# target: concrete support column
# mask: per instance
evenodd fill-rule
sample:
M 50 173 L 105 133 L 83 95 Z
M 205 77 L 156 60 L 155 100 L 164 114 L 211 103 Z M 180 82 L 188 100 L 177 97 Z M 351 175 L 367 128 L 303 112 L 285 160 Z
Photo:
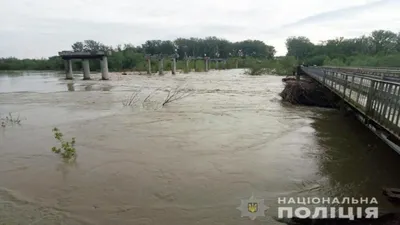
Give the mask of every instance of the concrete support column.
M 189 69 L 189 61 L 187 58 L 186 63 L 186 72 L 189 73 L 190 72 Z
M 163 58 L 162 58 L 160 59 L 159 60 L 159 75 L 163 75 Z
M 217 59 L 216 64 L 216 70 L 220 69 L 219 68 L 219 61 Z
M 108 61 L 106 56 L 103 56 L 102 60 L 101 61 L 101 68 L 102 76 L 102 80 L 109 80 L 108 67 Z
M 149 59 L 147 59 L 148 69 L 147 70 L 147 74 L 149 74 L 150 76 L 151 72 L 151 60 Z
M 66 79 L 73 79 L 72 63 L 72 60 L 65 60 L 66 70 Z
M 172 74 L 175 75 L 176 73 L 176 58 L 173 58 L 172 61 Z
M 64 60 L 64 67 L 66 75 L 67 75 L 69 70 L 68 65 L 68 60 Z
M 208 59 L 205 59 L 205 72 L 208 72 L 208 68 L 209 70 L 208 65 Z
M 83 59 L 82 63 L 83 69 L 83 78 L 84 80 L 88 80 L 92 79 L 90 77 L 90 71 L 89 60 L 87 59 Z

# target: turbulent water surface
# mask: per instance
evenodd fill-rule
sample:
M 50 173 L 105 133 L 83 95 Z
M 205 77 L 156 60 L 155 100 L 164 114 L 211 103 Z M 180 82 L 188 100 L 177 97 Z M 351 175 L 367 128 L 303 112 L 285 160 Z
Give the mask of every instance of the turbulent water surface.
M 353 118 L 345 118 L 333 110 L 293 106 L 282 103 L 278 95 L 283 87 L 280 77 L 272 76 L 253 77 L 244 75 L 242 70 L 225 71 L 158 76 L 122 75 L 113 74 L 110 81 L 99 81 L 96 75 L 92 81 L 82 81 L 80 75 L 73 81 L 66 81 L 61 73 L 36 73 L 4 74 L 0 76 L 0 112 L 3 119 L 10 112 L 22 120 L 20 126 L 9 124 L 5 127 L 0 127 L 0 224 L 41 224 L 46 225 L 63 224 L 74 225 L 91 224 L 95 225 L 124 224 L 202 224 L 206 225 L 221 224 L 279 224 L 271 218 L 277 216 L 278 196 L 373 196 L 378 199 L 380 210 L 397 210 L 381 196 L 381 187 L 400 187 L 400 156 L 384 144 Z M 52 133 L 52 127 L 58 127 L 68 139 L 76 136 L 77 162 L 66 164 L 50 150 L 57 144 Z M 265 217 L 259 217 L 254 221 L 242 216 L 237 208 L 242 200 L 252 196 L 264 200 L 268 208 Z M 192 95 L 160 107 L 160 103 L 168 94 L 167 90 L 178 86 Z M 133 106 L 123 106 L 122 102 L 137 92 L 138 99 Z M 152 92 L 151 97 L 143 101 Z

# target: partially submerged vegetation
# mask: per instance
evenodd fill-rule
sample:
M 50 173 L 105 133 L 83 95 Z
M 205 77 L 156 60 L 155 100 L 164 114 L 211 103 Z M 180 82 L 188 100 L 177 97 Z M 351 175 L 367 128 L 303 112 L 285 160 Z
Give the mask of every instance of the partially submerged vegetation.
M 58 154 L 67 162 L 76 160 L 77 155 L 75 147 L 76 140 L 75 142 L 75 137 L 72 138 L 71 141 L 66 141 L 63 139 L 64 135 L 59 129 L 55 127 L 52 131 L 53 131 L 55 139 L 60 143 L 60 147 L 52 147 L 51 151 L 57 154 Z
M 175 87 L 177 88 L 171 88 L 166 90 L 166 91 L 168 94 L 165 98 L 161 105 L 164 106 L 170 103 L 187 97 L 193 94 L 194 93 L 190 90 L 184 89 L 183 87 L 179 86 Z
M 1 127 L 5 127 L 11 125 L 9 126 L 17 125 L 21 125 L 21 121 L 20 116 L 21 115 L 15 116 L 10 112 L 7 116 L 3 117 L 0 114 L 0 121 Z
M 141 101 L 140 98 L 141 91 L 142 89 L 135 91 L 125 99 L 122 102 L 123 106 L 132 106 L 130 107 L 136 106 L 136 103 L 141 102 L 142 107 L 145 107 L 151 105 L 155 106 L 157 105 L 161 107 L 165 106 L 168 104 L 182 99 L 188 97 L 194 93 L 193 90 L 185 88 L 186 85 L 179 85 L 174 88 L 169 87 L 163 88 L 159 88 L 155 90 L 149 94 Z M 153 100 L 153 98 L 156 94 L 161 92 L 162 91 L 167 93 L 165 97 L 160 97 L 160 100 L 158 101 Z
M 255 62 L 248 63 L 248 68 L 246 68 L 245 74 L 252 75 L 262 75 L 267 73 L 267 68 L 265 67 L 266 65 L 260 61 L 253 61 Z
M 298 62 L 295 58 L 291 56 L 286 56 L 288 57 L 281 57 L 276 59 L 264 60 L 251 59 L 251 58 L 245 61 L 245 67 L 247 68 L 245 73 L 251 75 L 261 75 L 265 74 L 276 75 L 288 75 L 292 74 Z
M 132 94 L 122 101 L 123 106 L 133 106 L 135 103 L 139 101 L 139 95 L 141 91 L 141 89 L 138 91 L 136 91 L 132 93 Z

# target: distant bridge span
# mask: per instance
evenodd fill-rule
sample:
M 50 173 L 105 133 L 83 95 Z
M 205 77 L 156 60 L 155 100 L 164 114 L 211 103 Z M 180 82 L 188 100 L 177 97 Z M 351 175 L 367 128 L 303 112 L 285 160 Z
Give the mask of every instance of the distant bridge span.
M 335 67 L 307 67 L 301 66 L 300 69 L 303 73 L 312 78 L 330 90 L 341 98 L 343 103 L 349 108 L 356 113 L 357 117 L 371 130 L 379 137 L 397 152 L 400 153 L 400 68 L 367 68 Z

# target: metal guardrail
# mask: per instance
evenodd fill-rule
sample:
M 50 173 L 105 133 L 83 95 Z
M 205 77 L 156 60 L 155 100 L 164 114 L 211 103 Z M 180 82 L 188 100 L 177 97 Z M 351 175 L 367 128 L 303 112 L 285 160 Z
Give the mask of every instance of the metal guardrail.
M 386 70 L 378 68 L 374 69 L 363 69 L 359 68 L 337 67 L 316 67 L 327 71 L 337 72 L 346 73 L 348 73 L 371 78 L 376 79 L 385 80 L 393 82 L 400 82 L 400 69 L 398 70 Z
M 316 80 L 335 93 L 365 116 L 379 125 L 384 128 L 393 135 L 398 138 L 400 137 L 400 82 L 393 82 L 381 79 L 377 76 L 367 76 L 336 69 L 323 67 L 302 67 L 303 71 Z
M 370 71 L 379 72 L 387 72 L 400 73 L 400 68 L 396 67 L 344 67 L 326 66 L 322 67 L 324 68 L 341 69 L 358 70 Z

